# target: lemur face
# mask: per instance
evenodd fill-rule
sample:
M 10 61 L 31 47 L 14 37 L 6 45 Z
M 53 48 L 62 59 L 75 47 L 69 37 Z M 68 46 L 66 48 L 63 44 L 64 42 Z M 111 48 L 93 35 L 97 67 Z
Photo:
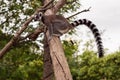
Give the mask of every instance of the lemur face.
M 34 20 L 37 21 L 41 21 L 43 15 L 42 12 L 40 12 L 34 16 Z

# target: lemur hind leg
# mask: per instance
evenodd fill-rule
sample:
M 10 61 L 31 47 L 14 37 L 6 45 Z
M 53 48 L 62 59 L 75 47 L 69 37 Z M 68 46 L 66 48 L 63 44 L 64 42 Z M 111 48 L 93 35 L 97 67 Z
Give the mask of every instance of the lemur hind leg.
M 48 26 L 49 33 L 48 40 L 49 41 L 52 39 L 53 35 L 53 24 L 50 24 L 50 26 Z

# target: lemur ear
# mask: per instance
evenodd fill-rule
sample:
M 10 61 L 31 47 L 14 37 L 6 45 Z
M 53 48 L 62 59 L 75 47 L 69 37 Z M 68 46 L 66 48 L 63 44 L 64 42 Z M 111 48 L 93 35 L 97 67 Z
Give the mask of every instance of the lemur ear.
M 44 13 L 40 12 L 38 13 L 34 16 L 34 20 L 37 21 L 41 21 L 43 14 Z

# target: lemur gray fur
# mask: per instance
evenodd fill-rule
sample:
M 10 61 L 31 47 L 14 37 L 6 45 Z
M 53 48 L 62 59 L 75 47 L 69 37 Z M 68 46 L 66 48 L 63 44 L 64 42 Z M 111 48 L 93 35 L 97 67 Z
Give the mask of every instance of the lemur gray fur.
M 42 19 L 41 20 L 47 27 L 50 32 L 49 32 L 51 37 L 52 36 L 54 35 L 55 36 L 60 36 L 67 32 L 69 32 L 67 31 L 73 28 L 78 26 L 79 25 L 86 25 L 92 32 L 96 40 L 97 45 L 98 49 L 99 57 L 103 57 L 104 53 L 102 41 L 99 31 L 96 26 L 96 25 L 91 22 L 90 20 L 84 19 L 80 19 L 75 21 L 70 24 L 67 19 L 66 20 L 63 16 L 59 15 L 55 15 L 43 16 L 45 15 L 41 16 L 41 14 L 37 14 L 40 15 L 38 19 Z M 35 18 L 37 18 L 36 16 Z

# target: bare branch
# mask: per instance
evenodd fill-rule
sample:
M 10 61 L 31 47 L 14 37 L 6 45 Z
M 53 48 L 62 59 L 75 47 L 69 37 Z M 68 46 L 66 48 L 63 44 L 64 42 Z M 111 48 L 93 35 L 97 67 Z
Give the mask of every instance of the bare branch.
M 10 48 L 14 43 L 20 36 L 22 32 L 26 29 L 28 25 L 33 19 L 35 14 L 36 14 L 40 11 L 43 11 L 43 9 L 39 8 L 40 9 L 36 10 L 36 12 L 24 23 L 20 30 L 18 30 L 16 34 L 14 36 L 4 47 L 0 52 L 0 58 L 2 58 L 4 54 L 8 51 L 9 51 Z M 44 8 L 49 5 L 52 1 L 49 2 L 45 5 L 41 8 Z
M 31 16 L 23 25 L 21 29 L 18 31 L 17 32 L 14 36 L 5 46 L 0 52 L 0 58 L 4 57 L 3 56 L 10 48 L 18 38 L 23 31 L 27 28 L 27 26 L 32 20 L 34 16 Z
M 37 28 L 32 34 L 27 37 L 33 41 L 35 41 L 38 37 L 40 33 L 44 32 L 44 28 L 39 29 L 41 28 Z
M 28 38 L 33 41 L 35 41 L 38 37 L 40 33 L 44 32 L 44 28 L 38 28 L 40 27 L 36 28 L 34 32 L 28 34 L 27 36 L 23 37 L 20 38 L 19 41 L 20 42 Z
M 91 7 L 89 7 L 89 8 L 76 13 L 66 18 L 67 19 L 69 19 L 81 13 L 90 11 Z

